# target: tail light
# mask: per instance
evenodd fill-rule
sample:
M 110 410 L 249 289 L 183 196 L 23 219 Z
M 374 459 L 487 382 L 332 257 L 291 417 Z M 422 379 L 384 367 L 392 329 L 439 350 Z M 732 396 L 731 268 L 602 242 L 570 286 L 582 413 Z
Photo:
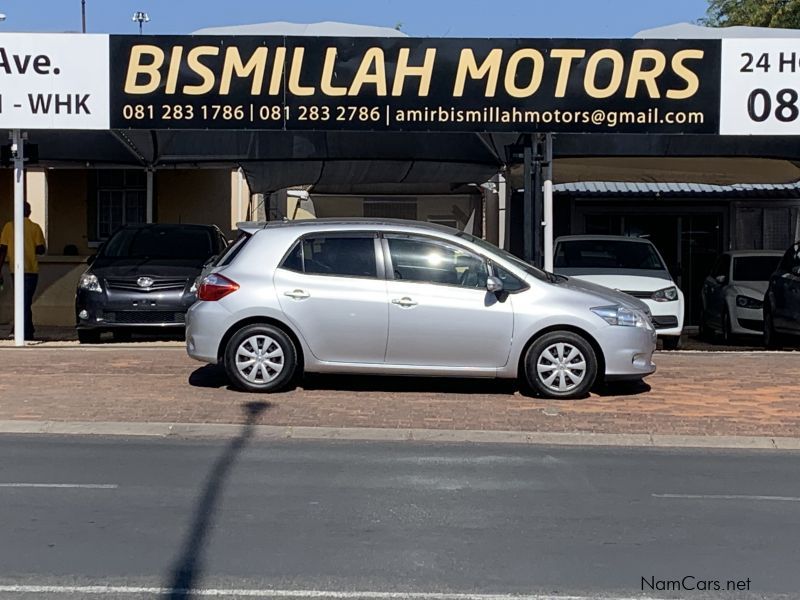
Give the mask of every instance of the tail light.
M 219 274 L 212 273 L 203 279 L 198 289 L 197 294 L 198 299 L 202 301 L 217 301 L 234 292 L 240 288 L 239 284 Z

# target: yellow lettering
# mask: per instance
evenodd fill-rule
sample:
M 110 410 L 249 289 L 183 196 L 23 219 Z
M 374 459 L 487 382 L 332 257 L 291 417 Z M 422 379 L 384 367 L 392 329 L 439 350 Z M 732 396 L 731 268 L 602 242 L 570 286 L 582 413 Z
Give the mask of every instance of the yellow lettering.
M 453 97 L 463 97 L 464 91 L 467 75 L 473 79 L 482 79 L 487 77 L 485 96 L 490 98 L 495 96 L 502 57 L 502 49 L 497 48 L 490 51 L 487 57 L 482 64 L 478 66 L 472 49 L 466 48 L 461 51 L 454 87 Z
M 528 97 L 534 94 L 538 89 L 541 84 L 544 67 L 544 60 L 542 55 L 538 50 L 527 48 L 529 49 L 521 49 L 513 53 L 509 59 L 506 69 L 505 78 L 505 87 L 508 94 L 513 97 L 518 98 Z M 521 61 L 529 59 L 532 63 L 532 69 L 531 80 L 523 87 L 517 87 L 516 82 L 517 70 Z
M 365 53 L 349 91 L 349 96 L 356 96 L 361 92 L 361 87 L 365 84 L 374 84 L 376 87 L 376 94 L 379 96 L 387 96 L 387 86 L 384 54 L 382 48 L 370 48 Z
M 190 50 L 187 55 L 187 64 L 189 68 L 202 78 L 202 83 L 195 85 L 184 85 L 183 92 L 188 95 L 202 95 L 207 93 L 213 89 L 215 81 L 215 75 L 213 71 L 199 60 L 201 56 L 217 56 L 220 50 L 217 46 L 198 46 Z
M 129 62 L 124 90 L 128 94 L 146 94 L 154 92 L 159 86 L 161 77 L 159 70 L 164 61 L 164 52 L 159 47 L 151 45 L 137 45 L 132 47 Z M 141 84 L 137 83 L 138 75 L 144 75 L 148 78 L 146 83 Z M 142 57 L 147 56 L 152 57 L 152 62 L 146 64 L 142 64 Z
M 571 68 L 573 59 L 582 59 L 586 54 L 585 49 L 556 49 L 551 50 L 550 56 L 561 60 L 555 92 L 555 97 L 560 98 L 565 97 Z
M 666 97 L 672 99 L 684 99 L 692 97 L 699 90 L 699 80 L 697 75 L 683 64 L 684 60 L 698 60 L 704 58 L 704 51 L 691 49 L 677 51 L 671 61 L 673 71 L 686 82 L 686 87 L 681 90 L 667 90 Z
M 274 64 L 269 89 L 269 95 L 274 96 L 280 93 L 283 80 L 283 74 L 285 66 L 286 56 L 286 48 L 282 46 L 275 49 L 275 53 Z
M 322 92 L 329 96 L 343 96 L 347 94 L 347 88 L 334 86 L 332 80 L 334 75 L 337 52 L 336 48 L 328 48 L 326 52 L 322 75 L 321 88 Z
M 315 88 L 311 86 L 302 86 L 299 81 L 302 70 L 304 55 L 304 48 L 298 46 L 294 51 L 290 70 L 288 86 L 290 93 L 297 96 L 309 96 L 315 94 Z
M 180 71 L 181 62 L 183 54 L 183 46 L 176 46 L 172 48 L 167 78 L 164 90 L 166 94 L 175 94 L 177 86 L 177 82 Z
M 584 81 L 584 86 L 588 94 L 595 98 L 607 98 L 613 95 L 619 88 L 622 80 L 624 68 L 624 60 L 620 52 L 610 49 L 605 49 L 596 52 L 590 57 L 587 63 L 586 71 Z M 611 69 L 612 69 L 609 84 L 604 88 L 599 88 L 595 85 L 599 63 L 604 60 L 609 60 L 612 62 Z
M 222 75 L 220 85 L 220 95 L 226 95 L 230 93 L 231 81 L 234 73 L 239 77 L 244 78 L 252 75 L 251 94 L 256 96 L 261 94 L 268 53 L 267 47 L 258 47 L 254 52 L 246 64 L 242 60 L 239 50 L 236 46 L 229 46 L 226 52 Z
M 408 62 L 411 49 L 403 48 L 399 50 L 397 65 L 392 90 L 392 96 L 402 96 L 406 77 L 420 77 L 420 81 L 418 95 L 422 98 L 428 96 L 429 92 L 435 58 L 437 52 L 435 48 L 427 48 L 422 66 L 409 66 Z
M 635 98 L 640 82 L 644 83 L 647 89 L 650 98 L 660 98 L 660 92 L 656 80 L 664 71 L 666 64 L 666 59 L 662 52 L 652 49 L 636 49 L 633 54 L 631 69 L 625 94 L 626 98 Z M 651 69 L 645 70 L 643 64 L 645 60 L 649 60 L 653 61 L 653 65 Z

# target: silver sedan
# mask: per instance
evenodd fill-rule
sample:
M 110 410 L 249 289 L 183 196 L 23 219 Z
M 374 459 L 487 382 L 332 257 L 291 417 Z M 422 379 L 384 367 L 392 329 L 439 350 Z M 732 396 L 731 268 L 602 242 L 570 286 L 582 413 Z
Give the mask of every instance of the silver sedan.
M 640 379 L 656 370 L 652 360 L 656 337 L 647 307 L 636 299 L 604 287 L 546 273 L 487 242 L 466 233 L 438 225 L 410 221 L 317 219 L 274 223 L 242 228 L 242 233 L 199 282 L 197 301 L 188 312 L 186 342 L 189 355 L 200 361 L 223 364 L 233 384 L 244 391 L 267 392 L 281 390 L 302 372 L 505 378 L 521 377 L 538 395 L 553 398 L 585 397 L 597 380 Z

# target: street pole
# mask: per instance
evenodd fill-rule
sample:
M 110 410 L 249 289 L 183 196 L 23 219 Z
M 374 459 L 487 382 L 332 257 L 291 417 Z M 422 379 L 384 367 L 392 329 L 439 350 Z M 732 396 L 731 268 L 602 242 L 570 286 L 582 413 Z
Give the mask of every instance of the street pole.
M 553 157 L 552 134 L 548 133 L 545 136 L 543 167 L 543 225 L 544 229 L 543 244 L 544 271 L 553 272 L 554 257 L 553 256 L 553 232 L 554 228 L 553 217 Z
M 19 347 L 24 346 L 24 241 L 24 144 L 20 129 L 14 129 L 12 136 L 12 149 L 14 164 L 14 345 Z
M 82 24 L 82 33 L 86 33 L 86 0 L 81 0 L 81 4 Z

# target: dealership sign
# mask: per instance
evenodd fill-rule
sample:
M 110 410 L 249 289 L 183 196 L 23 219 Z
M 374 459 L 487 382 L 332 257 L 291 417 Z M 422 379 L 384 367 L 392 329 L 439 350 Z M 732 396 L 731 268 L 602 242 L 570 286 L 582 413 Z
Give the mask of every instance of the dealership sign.
M 791 40 L 635 40 L 263 37 L 253 36 L 121 36 L 50 34 L 0 34 L 0 127 L 31 129 L 240 129 L 525 132 L 749 134 L 800 134 L 797 78 L 800 74 L 800 50 L 793 50 Z

